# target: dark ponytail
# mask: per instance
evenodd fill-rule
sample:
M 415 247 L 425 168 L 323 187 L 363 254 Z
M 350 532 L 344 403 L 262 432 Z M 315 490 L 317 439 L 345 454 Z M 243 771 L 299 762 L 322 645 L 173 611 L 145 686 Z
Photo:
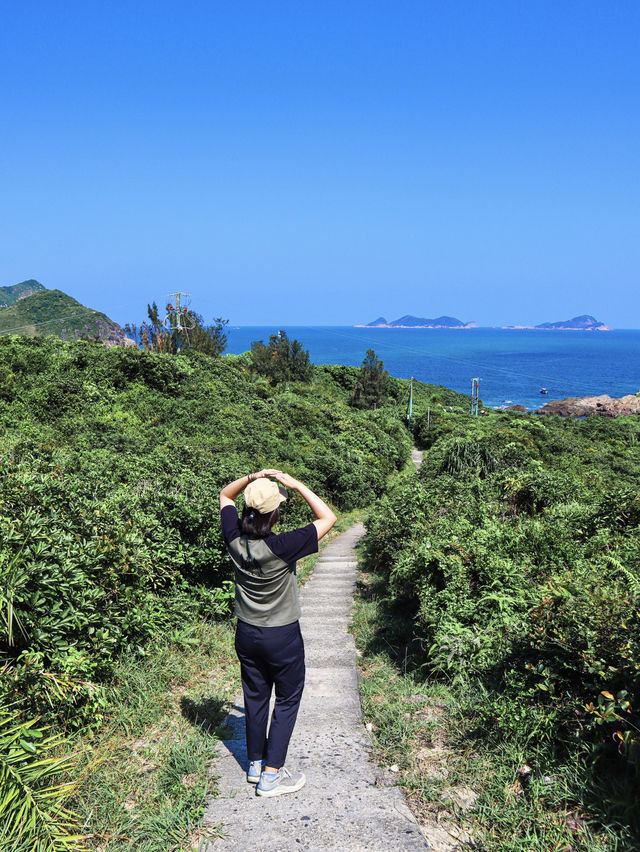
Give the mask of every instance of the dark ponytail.
M 263 514 L 252 508 L 245 505 L 243 509 L 241 520 L 240 522 L 242 535 L 257 539 L 264 538 L 270 534 L 272 527 L 277 521 L 280 515 L 279 507 L 268 513 Z

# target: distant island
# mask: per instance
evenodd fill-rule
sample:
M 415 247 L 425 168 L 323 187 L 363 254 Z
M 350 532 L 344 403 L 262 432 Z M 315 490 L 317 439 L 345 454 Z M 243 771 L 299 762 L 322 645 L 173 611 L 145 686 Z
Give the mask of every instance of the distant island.
M 510 329 L 563 330 L 611 331 L 611 328 L 605 324 L 597 320 L 592 315 L 581 315 L 565 321 L 548 322 L 533 326 L 520 325 L 508 326 L 503 326 L 503 328 Z
M 405 315 L 395 320 L 389 321 L 382 316 L 366 324 L 355 324 L 355 328 L 447 328 L 464 329 L 477 328 L 478 324 L 474 322 L 464 322 L 454 317 L 448 316 L 442 316 L 435 318 L 418 317 L 413 315 Z M 565 321 L 547 322 L 535 326 L 529 325 L 518 325 L 502 326 L 503 329 L 514 330 L 568 330 L 609 331 L 613 329 L 590 315 L 581 315 Z
M 380 328 L 476 328 L 478 324 L 471 322 L 465 323 L 456 318 L 448 316 L 441 316 L 433 319 L 409 315 L 405 315 L 395 320 L 389 322 L 383 317 L 379 317 L 375 320 L 365 325 L 356 325 L 353 327 Z

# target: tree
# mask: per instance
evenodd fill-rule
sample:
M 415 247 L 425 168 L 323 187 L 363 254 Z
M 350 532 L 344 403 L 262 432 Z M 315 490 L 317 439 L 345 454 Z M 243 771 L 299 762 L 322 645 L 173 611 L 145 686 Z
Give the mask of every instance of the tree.
M 389 372 L 385 370 L 383 361 L 379 360 L 373 349 L 368 349 L 362 364 L 352 393 L 351 402 L 352 406 L 362 409 L 375 409 L 380 406 L 386 397 L 389 381 Z
M 289 340 L 285 331 L 281 330 L 278 333 L 270 336 L 268 346 L 261 341 L 254 341 L 251 345 L 251 351 L 252 367 L 255 372 L 266 377 L 274 385 L 284 381 L 310 381 L 313 373 L 313 367 L 310 361 L 308 352 L 304 350 L 303 345 L 297 340 Z
M 163 352 L 175 354 L 180 350 L 191 349 L 215 356 L 219 355 L 224 351 L 227 341 L 226 327 L 229 321 L 216 317 L 211 325 L 205 325 L 202 316 L 194 312 L 188 312 L 189 321 L 184 323 L 187 327 L 186 331 L 176 332 L 177 321 L 176 310 L 172 305 L 167 305 L 166 309 L 169 320 L 166 327 L 159 314 L 157 305 L 154 301 L 151 305 L 147 305 L 148 319 L 139 326 L 129 324 L 125 325 L 125 332 L 140 344 L 146 351 Z

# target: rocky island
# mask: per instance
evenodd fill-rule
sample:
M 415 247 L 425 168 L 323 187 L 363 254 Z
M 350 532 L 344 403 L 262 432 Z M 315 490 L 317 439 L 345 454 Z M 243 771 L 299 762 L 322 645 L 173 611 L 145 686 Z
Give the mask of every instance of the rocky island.
M 412 315 L 405 315 L 395 320 L 389 322 L 382 316 L 371 322 L 365 325 L 359 325 L 353 326 L 360 328 L 364 327 L 369 328 L 476 328 L 478 324 L 471 322 L 465 323 L 456 318 L 448 316 L 441 316 L 434 319 L 414 316 Z
M 506 329 L 523 330 L 527 329 L 538 330 L 576 330 L 599 331 L 609 331 L 612 329 L 605 324 L 597 320 L 592 315 L 580 315 L 568 320 L 553 322 L 547 322 L 534 326 L 523 325 L 503 326 L 502 328 Z

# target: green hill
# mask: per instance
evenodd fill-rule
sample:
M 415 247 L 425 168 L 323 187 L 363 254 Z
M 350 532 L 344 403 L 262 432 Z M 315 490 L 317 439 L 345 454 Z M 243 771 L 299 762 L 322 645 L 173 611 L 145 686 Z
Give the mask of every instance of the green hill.
M 44 286 L 34 279 L 30 279 L 14 285 L 0 287 L 0 308 L 10 306 L 22 299 L 34 293 L 45 289 Z
M 103 313 L 86 307 L 76 300 L 59 290 L 47 290 L 37 282 L 31 281 L 9 288 L 2 288 L 2 293 L 12 290 L 13 303 L 6 307 L 0 309 L 0 335 L 12 333 L 28 336 L 54 336 L 66 340 L 84 338 L 111 344 L 125 345 L 127 339 L 121 327 Z M 25 296 L 16 295 L 17 288 L 24 287 L 23 292 L 28 292 L 26 285 L 37 285 L 38 289 Z

